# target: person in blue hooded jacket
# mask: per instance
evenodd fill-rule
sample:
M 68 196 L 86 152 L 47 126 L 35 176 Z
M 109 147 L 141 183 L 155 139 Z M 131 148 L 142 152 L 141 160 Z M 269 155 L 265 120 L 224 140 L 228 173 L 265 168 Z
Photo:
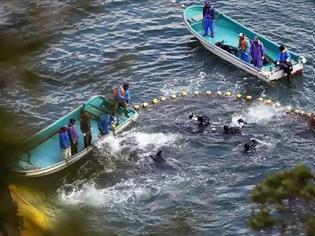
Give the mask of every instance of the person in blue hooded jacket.
M 71 155 L 70 140 L 67 132 L 67 128 L 65 127 L 61 127 L 59 131 L 59 141 L 60 147 L 62 151 L 63 157 L 66 159 L 70 157 Z
M 215 18 L 215 11 L 213 7 L 211 5 L 210 1 L 205 1 L 205 4 L 203 8 L 203 17 L 204 31 L 204 35 L 202 36 L 207 36 L 209 28 L 210 28 L 211 37 L 213 38 L 215 35 L 215 26 L 214 22 Z
M 280 45 L 279 47 L 279 51 L 278 58 L 276 63 L 279 67 L 279 68 L 284 70 L 284 71 L 287 75 L 287 79 L 289 79 L 292 71 L 293 71 L 293 66 L 291 62 L 291 56 L 289 52 L 285 47 L 284 45 Z
M 108 115 L 110 114 L 105 114 L 98 123 L 97 125 L 100 132 L 100 135 L 105 135 L 109 134 L 109 133 L 111 129 L 111 125 L 114 120 L 113 116 Z

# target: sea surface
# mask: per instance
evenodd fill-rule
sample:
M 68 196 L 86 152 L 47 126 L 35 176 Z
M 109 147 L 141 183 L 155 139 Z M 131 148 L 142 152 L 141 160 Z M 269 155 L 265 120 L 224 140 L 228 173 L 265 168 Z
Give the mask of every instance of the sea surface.
M 246 226 L 254 206 L 249 197 L 251 190 L 269 174 L 296 165 L 299 161 L 315 168 L 315 140 L 306 120 L 286 113 L 282 110 L 254 102 L 248 103 L 226 98 L 195 96 L 165 102 L 140 113 L 138 121 L 117 137 L 111 136 L 90 155 L 68 169 L 52 176 L 24 181 L 44 193 L 48 206 L 57 214 L 73 210 L 85 216 L 85 229 L 103 234 L 124 235 L 249 235 L 254 233 Z M 277 0 L 260 1 L 232 0 L 213 1 L 213 6 L 238 21 L 278 43 L 284 43 L 289 49 L 302 55 L 308 60 L 301 75 L 289 81 L 283 80 L 267 83 L 254 77 L 222 60 L 206 50 L 185 28 L 182 18 L 183 7 L 202 2 L 161 0 L 157 1 L 96 0 L 88 7 L 74 8 L 69 17 L 55 19 L 50 26 L 56 36 L 46 49 L 28 59 L 42 79 L 39 89 L 30 90 L 17 83 L 1 90 L 0 104 L 16 112 L 21 123 L 39 130 L 61 117 L 94 95 L 101 94 L 111 97 L 114 87 L 128 80 L 133 103 L 148 101 L 155 97 L 185 90 L 191 91 L 221 90 L 272 98 L 285 106 L 289 105 L 309 111 L 315 111 L 314 40 L 314 12 L 315 4 L 313 0 L 297 0 L 293 1 Z M 240 134 L 229 136 L 222 134 L 222 126 L 235 121 L 241 117 L 249 123 Z M 187 119 L 191 111 L 195 114 L 208 114 L 212 124 L 204 130 L 199 130 Z M 257 150 L 244 154 L 240 146 L 250 138 L 261 140 Z M 12 13 L 3 3 L 0 7 L 0 24 L 8 26 L 12 20 Z M 53 3 L 53 10 L 72 6 L 74 1 L 40 1 L 44 8 Z M 151 158 L 160 149 L 167 162 L 163 166 L 153 162 Z M 17 6 L 22 12 L 30 11 L 32 7 Z M 32 31 L 30 26 L 21 26 L 21 32 Z M 55 14 L 52 9 L 45 14 Z

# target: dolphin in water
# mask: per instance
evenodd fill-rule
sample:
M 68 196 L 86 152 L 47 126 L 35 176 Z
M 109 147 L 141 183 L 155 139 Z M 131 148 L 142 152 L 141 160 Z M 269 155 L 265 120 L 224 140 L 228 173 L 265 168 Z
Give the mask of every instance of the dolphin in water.
M 154 155 L 150 155 L 150 157 L 154 162 L 158 166 L 156 167 L 161 168 L 165 170 L 172 170 L 179 171 L 176 165 L 174 165 L 165 159 L 162 155 L 162 150 L 160 150 Z
M 156 154 L 155 156 L 150 155 L 151 159 L 155 162 L 161 164 L 167 163 L 165 162 L 167 161 L 163 158 L 161 152 L 162 154 L 162 150 L 159 150 Z

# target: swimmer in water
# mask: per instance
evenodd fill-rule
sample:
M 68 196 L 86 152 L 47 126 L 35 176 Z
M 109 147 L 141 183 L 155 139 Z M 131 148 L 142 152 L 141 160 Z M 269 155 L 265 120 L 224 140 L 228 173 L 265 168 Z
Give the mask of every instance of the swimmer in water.
M 224 125 L 223 130 L 225 134 L 235 134 L 240 132 L 240 128 L 238 127 L 229 127 L 228 125 Z
M 237 126 L 225 125 L 224 124 L 223 130 L 225 134 L 235 134 L 240 132 L 240 128 L 241 128 L 245 125 L 247 125 L 247 121 L 246 123 L 243 119 L 238 119 L 238 122 L 237 120 L 238 125 Z
M 244 147 L 243 151 L 244 153 L 248 152 L 252 150 L 255 150 L 257 146 L 259 143 L 259 141 L 253 138 L 250 138 L 249 141 L 246 142 L 243 147 Z
M 187 117 L 190 119 L 196 120 L 197 122 L 198 127 L 206 127 L 210 125 L 210 120 L 208 116 L 206 115 L 198 115 L 194 117 L 194 114 L 192 113 Z

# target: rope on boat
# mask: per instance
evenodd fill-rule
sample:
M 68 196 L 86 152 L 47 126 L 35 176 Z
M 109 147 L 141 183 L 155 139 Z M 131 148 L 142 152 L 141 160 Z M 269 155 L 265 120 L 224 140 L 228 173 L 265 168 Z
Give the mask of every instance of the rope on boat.
M 273 101 L 272 99 L 260 97 L 256 98 L 250 95 L 245 95 L 240 93 L 234 94 L 229 91 L 223 92 L 225 91 L 215 91 L 217 92 L 209 91 L 201 92 L 196 90 L 189 94 L 188 91 L 182 91 L 178 94 L 174 93 L 169 96 L 162 96 L 159 98 L 154 98 L 149 102 L 144 102 L 133 106 L 135 110 L 139 111 L 141 108 L 146 111 L 146 109 L 157 105 L 168 100 L 172 100 L 174 101 L 181 97 L 194 96 L 202 96 L 222 98 L 234 98 L 234 100 L 245 101 L 249 104 L 255 100 L 262 104 L 268 105 L 277 108 L 279 108 L 286 112 L 287 114 L 298 115 L 302 117 L 306 117 L 311 118 L 315 116 L 314 112 L 307 112 L 299 108 L 295 108 L 291 106 L 283 106 L 277 101 Z

